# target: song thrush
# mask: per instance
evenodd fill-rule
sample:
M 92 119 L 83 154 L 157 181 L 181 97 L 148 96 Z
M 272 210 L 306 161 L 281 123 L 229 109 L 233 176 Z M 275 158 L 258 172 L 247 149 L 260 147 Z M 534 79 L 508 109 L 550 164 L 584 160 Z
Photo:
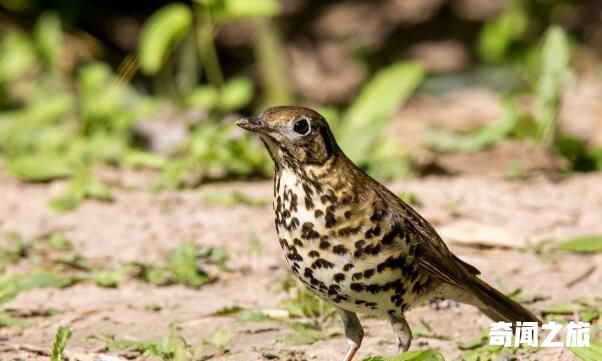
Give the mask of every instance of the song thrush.
M 403 314 L 411 307 L 436 299 L 450 299 L 476 306 L 494 321 L 540 321 L 533 314 L 479 278 L 479 271 L 453 254 L 428 222 L 384 186 L 366 174 L 350 161 L 338 146 L 325 119 L 318 113 L 308 108 L 285 106 L 268 109 L 260 116 L 241 119 L 237 124 L 244 129 L 257 133 L 275 163 L 274 194 L 275 225 L 279 240 L 289 266 L 296 277 L 317 295 L 334 306 L 342 319 L 349 345 L 343 361 L 351 361 L 362 341 L 363 331 L 355 312 L 372 314 L 388 318 L 392 325 L 400 351 L 405 351 L 410 347 L 411 333 Z

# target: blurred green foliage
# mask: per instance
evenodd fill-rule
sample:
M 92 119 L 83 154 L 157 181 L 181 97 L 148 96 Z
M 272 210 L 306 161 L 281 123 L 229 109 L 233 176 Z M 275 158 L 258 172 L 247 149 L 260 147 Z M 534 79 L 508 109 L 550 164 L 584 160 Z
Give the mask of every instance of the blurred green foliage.
M 410 173 L 406 155 L 402 153 L 390 137 L 385 136 L 384 131 L 390 122 L 394 113 L 409 97 L 418 87 L 425 76 L 425 71 L 419 63 L 397 62 L 379 71 L 364 87 L 356 99 L 344 115 L 341 124 L 335 128 L 341 146 L 348 156 L 373 175 L 381 179 L 389 179 Z
M 576 347 L 570 348 L 571 352 L 575 354 L 580 360 L 587 361 L 592 361 L 599 360 L 602 356 L 602 341 L 592 340 L 590 347 Z
M 590 235 L 586 236 L 583 236 L 563 241 L 558 244 L 558 248 L 562 250 L 577 253 L 598 253 L 602 252 L 602 235 Z
M 146 358 L 169 361 L 182 361 L 203 360 L 210 359 L 217 355 L 222 355 L 227 351 L 227 347 L 232 338 L 232 332 L 227 330 L 217 330 L 209 339 L 200 341 L 195 344 L 190 344 L 188 341 L 178 334 L 179 327 L 177 323 L 171 322 L 167 333 L 159 339 L 155 340 L 140 340 L 118 339 L 112 334 L 108 334 L 89 337 L 92 339 L 97 340 L 105 344 L 106 350 L 110 352 L 125 352 L 139 354 Z
M 429 349 L 424 350 L 412 351 L 407 351 L 395 356 L 386 357 L 380 356 L 373 356 L 365 358 L 361 361 L 445 361 L 443 355 L 437 350 Z
M 63 192 L 50 199 L 50 205 L 59 212 L 73 209 L 86 199 L 112 201 L 111 185 L 97 179 L 97 166 L 154 170 L 157 175 L 151 189 L 190 187 L 205 181 L 269 176 L 273 167 L 260 142 L 233 126 L 238 112 L 253 113 L 272 105 L 296 103 L 289 81 L 283 47 L 284 30 L 273 20 L 281 15 L 283 6 L 279 0 L 197 0 L 187 3 L 170 3 L 153 11 L 142 27 L 135 52 L 126 57 L 118 68 L 93 52 L 73 59 L 74 38 L 92 38 L 73 26 L 82 9 L 48 11 L 36 0 L 11 1 L 0 0 L 0 5 L 18 14 L 38 14 L 30 25 L 15 23 L 0 29 L 0 152 L 9 171 L 25 181 L 44 182 L 59 179 L 66 180 Z M 561 11 L 572 5 L 571 1 L 512 0 L 507 3 L 503 11 L 482 24 L 474 45 L 475 52 L 484 66 L 520 74 L 523 81 L 513 85 L 501 97 L 503 115 L 499 122 L 467 134 L 432 132 L 427 139 L 436 151 L 477 151 L 509 138 L 539 143 L 569 159 L 573 170 L 602 169 L 602 149 L 592 149 L 581 141 L 558 133 L 557 117 L 564 90 L 571 80 L 571 62 L 574 39 L 558 26 L 550 26 Z M 387 180 L 412 174 L 412 160 L 386 131 L 395 112 L 416 91 L 427 87 L 424 83 L 435 77 L 420 64 L 397 58 L 375 66 L 360 55 L 370 50 L 361 47 L 356 50 L 370 76 L 350 104 L 323 104 L 319 109 L 331 123 L 342 148 L 360 166 L 378 179 Z M 256 66 L 250 71 L 225 69 L 225 62 L 220 58 L 216 37 L 226 26 L 249 21 L 255 29 L 250 52 Z M 140 134 L 139 126 L 158 121 L 168 124 L 159 133 L 168 132 L 173 127 L 184 129 L 184 135 L 169 151 L 153 149 L 153 135 Z M 534 99 L 534 111 L 526 112 L 518 104 L 518 98 L 525 95 Z M 544 34 L 542 44 L 536 44 L 540 34 Z
M 491 63 L 500 62 L 506 59 L 510 54 L 511 47 L 521 39 L 527 29 L 528 23 L 528 19 L 519 0 L 508 1 L 507 7 L 504 12 L 484 25 L 478 37 L 477 50 L 480 57 L 485 61 Z
M 230 1 L 197 1 L 191 7 L 181 4 L 172 4 L 160 9 L 147 20 L 141 35 L 138 55 L 140 70 L 158 80 L 159 96 L 153 97 L 142 93 L 127 83 L 127 77 L 131 77 L 131 65 L 126 63 L 124 74 L 115 75 L 108 65 L 98 62 L 89 62 L 80 66 L 72 78 L 60 69 L 60 50 L 63 45 L 60 19 L 54 13 L 44 13 L 38 20 L 34 37 L 15 29 L 3 37 L 0 46 L 6 49 L 0 63 L 0 85 L 8 100 L 0 117 L 0 149 L 8 160 L 8 169 L 23 180 L 37 182 L 63 178 L 70 179 L 63 193 L 51 200 L 50 205 L 58 211 L 71 210 L 87 197 L 109 202 L 112 198 L 110 187 L 93 177 L 91 167 L 99 163 L 121 167 L 157 168 L 160 172 L 155 188 L 173 188 L 197 184 L 204 180 L 268 175 L 272 166 L 258 142 L 234 127 L 228 115 L 249 105 L 255 95 L 254 85 L 248 78 L 239 76 L 224 80 L 215 51 L 214 28 L 220 24 L 244 17 L 266 17 L 278 14 L 278 2 L 265 0 L 250 2 Z M 389 178 L 410 172 L 407 160 L 382 133 L 394 111 L 417 88 L 424 76 L 424 71 L 419 64 L 399 62 L 377 73 L 343 117 L 344 121 L 334 126 L 343 145 L 356 161 L 377 176 Z M 136 142 L 134 131 L 137 122 L 143 121 L 164 107 L 166 102 L 179 109 L 205 109 L 207 115 L 190 127 L 188 138 L 171 157 L 152 153 Z M 270 63 L 278 62 L 271 53 L 278 47 L 277 41 L 265 32 L 267 38 L 258 37 L 258 56 Z M 289 98 L 274 74 L 267 74 L 276 88 L 271 94 L 282 100 Z M 203 71 L 206 83 L 182 85 L 179 79 L 195 79 Z M 187 49 L 192 43 L 193 53 Z
M 588 149 L 582 141 L 560 133 L 558 127 L 558 116 L 564 91 L 571 81 L 572 77 L 571 61 L 572 47 L 568 36 L 564 30 L 557 26 L 552 26 L 545 33 L 541 46 L 531 50 L 530 59 L 536 65 L 531 71 L 537 75 L 530 78 L 526 87 L 505 95 L 501 101 L 503 114 L 500 121 L 476 130 L 468 134 L 460 134 L 434 130 L 429 132 L 427 140 L 435 150 L 443 152 L 468 151 L 478 151 L 506 139 L 529 140 L 547 147 L 568 159 L 570 164 L 569 171 L 579 171 L 602 170 L 602 151 L 598 149 Z M 521 109 L 518 105 L 518 97 L 527 95 L 534 99 L 534 109 L 531 113 Z M 486 24 L 481 37 L 495 36 L 490 34 Z M 497 41 L 505 41 L 502 35 L 498 34 Z M 506 45 L 499 44 L 492 47 L 506 47 Z M 488 54 L 494 54 L 492 49 Z M 503 54 L 499 53 L 502 60 Z
M 177 3 L 166 6 L 151 16 L 147 21 L 143 31 L 140 36 L 139 59 L 141 69 L 144 73 L 153 75 L 157 73 L 164 64 L 168 54 L 177 42 L 181 40 L 192 27 L 192 14 L 189 8 L 185 4 Z
M 254 97 L 254 86 L 247 77 L 234 77 L 218 84 L 202 84 L 189 89 L 175 98 L 147 95 L 127 84 L 126 74 L 116 75 L 108 65 L 100 62 L 87 62 L 78 67 L 73 75 L 65 73 L 60 64 L 61 51 L 64 47 L 62 26 L 59 17 L 53 13 L 45 13 L 38 19 L 32 36 L 20 30 L 9 30 L 0 40 L 0 94 L 0 150 L 7 160 L 7 168 L 23 180 L 41 182 L 62 178 L 70 179 L 63 194 L 51 200 L 51 205 L 58 210 L 74 209 L 85 197 L 107 201 L 112 199 L 110 188 L 92 176 L 92 166 L 100 163 L 118 167 L 153 168 L 161 172 L 154 187 L 176 188 L 186 184 L 193 185 L 206 179 L 216 178 L 245 177 L 269 174 L 270 165 L 267 157 L 254 139 L 235 128 L 229 114 L 247 106 Z M 148 74 L 154 75 L 168 66 L 166 60 L 175 49 L 191 26 L 192 9 L 179 3 L 161 9 L 149 19 L 142 34 L 139 57 L 141 69 Z M 137 123 L 145 120 L 166 106 L 185 111 L 189 109 L 203 109 L 206 113 L 189 127 L 189 135 L 172 155 L 152 153 L 137 142 L 134 129 Z M 227 9 L 233 8 L 232 17 L 254 14 L 250 9 L 236 5 L 234 1 L 224 9 L 214 4 L 217 18 L 229 19 Z M 266 14 L 267 8 L 257 14 L 262 16 Z M 165 89 L 171 88 L 173 84 L 168 84 Z
M 71 277 L 62 275 L 52 271 L 41 270 L 22 274 L 11 274 L 3 275 L 0 279 L 0 304 L 5 303 L 16 297 L 19 293 L 37 288 L 63 288 L 71 285 L 78 281 Z
M 177 246 L 168 252 L 164 261 L 156 263 L 131 262 L 110 266 L 100 265 L 93 260 L 85 257 L 75 251 L 70 241 L 61 233 L 53 233 L 42 238 L 25 240 L 15 233 L 6 236 L 14 245 L 7 248 L 0 248 L 0 270 L 5 273 L 0 278 L 0 305 L 11 301 L 22 292 L 42 288 L 66 288 L 81 282 L 91 282 L 100 287 L 117 288 L 124 282 L 138 280 L 158 286 L 177 284 L 193 288 L 199 288 L 218 279 L 219 274 L 230 271 L 225 264 L 229 258 L 227 251 L 220 247 L 211 247 L 201 248 L 188 243 Z M 13 272 L 8 267 L 22 262 L 25 258 L 33 262 L 33 269 L 26 272 Z M 0 325 L 2 322 L 2 310 L 0 310 Z
M 336 310 L 330 305 L 321 299 L 317 297 L 311 292 L 304 288 L 299 288 L 295 296 L 285 300 L 282 304 L 283 309 L 287 310 L 292 317 L 317 319 L 321 324 L 325 320 L 332 317 L 336 314 Z

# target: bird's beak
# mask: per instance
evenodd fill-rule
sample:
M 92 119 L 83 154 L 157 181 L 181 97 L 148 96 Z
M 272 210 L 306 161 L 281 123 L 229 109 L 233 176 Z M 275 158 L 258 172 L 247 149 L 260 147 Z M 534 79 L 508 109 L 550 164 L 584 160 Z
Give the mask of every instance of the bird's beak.
M 246 130 L 248 130 L 254 132 L 260 132 L 268 130 L 265 124 L 265 123 L 261 117 L 247 117 L 241 119 L 236 122 L 236 125 Z

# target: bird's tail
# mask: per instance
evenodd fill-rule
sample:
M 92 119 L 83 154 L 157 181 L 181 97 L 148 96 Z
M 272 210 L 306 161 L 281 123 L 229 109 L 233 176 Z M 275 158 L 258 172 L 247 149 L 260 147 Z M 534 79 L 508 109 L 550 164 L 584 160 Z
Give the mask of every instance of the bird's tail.
M 472 295 L 477 298 L 479 302 L 476 305 L 481 311 L 491 319 L 496 322 L 501 321 L 510 322 L 514 324 L 518 321 L 529 322 L 535 322 L 542 323 L 540 319 L 531 312 L 522 306 L 494 288 L 482 280 L 475 276 L 471 285 Z

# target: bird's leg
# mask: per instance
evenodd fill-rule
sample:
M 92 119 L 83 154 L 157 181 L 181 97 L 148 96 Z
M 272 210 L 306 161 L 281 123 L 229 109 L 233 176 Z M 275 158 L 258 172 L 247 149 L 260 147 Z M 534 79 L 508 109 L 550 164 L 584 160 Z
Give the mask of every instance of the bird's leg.
M 398 347 L 399 354 L 408 350 L 410 346 L 412 336 L 410 328 L 407 322 L 403 316 L 393 315 L 389 314 L 390 318 L 391 324 L 395 334 Z
M 349 346 L 345 354 L 343 361 L 352 361 L 353 358 L 360 346 L 364 335 L 363 329 L 356 314 L 352 312 L 341 309 L 337 307 L 336 309 L 339 315 L 342 320 L 344 325 L 345 333 Z

